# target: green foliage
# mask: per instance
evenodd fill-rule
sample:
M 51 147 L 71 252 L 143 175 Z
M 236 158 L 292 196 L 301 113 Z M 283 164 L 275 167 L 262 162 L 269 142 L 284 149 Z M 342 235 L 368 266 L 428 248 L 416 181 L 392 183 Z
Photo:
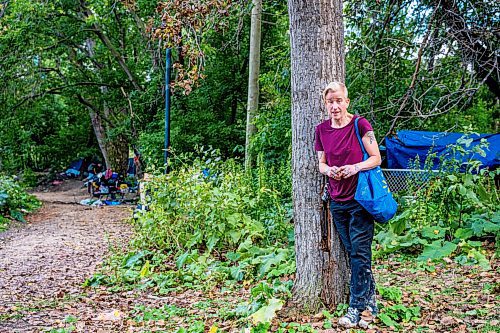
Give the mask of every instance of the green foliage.
M 427 184 L 416 184 L 419 188 L 412 190 L 412 195 L 401 197 L 402 213 L 393 219 L 385 230 L 381 230 L 375 237 L 381 246 L 376 255 L 403 250 L 410 253 L 417 253 L 419 261 L 437 260 L 455 255 L 456 261 L 462 264 L 476 264 L 485 269 L 489 269 L 490 265 L 481 248 L 481 240 L 497 238 L 500 227 L 500 213 L 497 206 L 499 194 L 494 182 L 499 172 L 480 168 L 480 164 L 473 156 L 482 155 L 487 147 L 485 142 L 473 148 L 469 147 L 472 141 L 471 136 L 466 135 L 448 147 L 448 154 L 441 157 L 439 171 L 433 174 Z M 435 156 L 430 154 L 425 164 L 431 174 L 430 167 Z M 469 157 L 465 165 L 460 162 L 465 157 Z
M 235 160 L 222 161 L 216 151 L 199 149 L 198 154 L 203 157 L 190 160 L 178 157 L 173 169 L 167 175 L 158 173 L 147 184 L 147 203 L 150 210 L 136 214 L 135 226 L 136 232 L 129 253 L 123 254 L 116 249 L 115 255 L 109 258 L 104 270 L 85 281 L 84 286 L 91 287 L 102 285 L 110 286 L 112 290 L 123 288 L 152 288 L 161 294 L 190 288 L 208 290 L 217 286 L 224 286 L 230 289 L 243 285 L 253 284 L 251 298 L 232 309 L 221 309 L 219 315 L 224 318 L 234 318 L 243 325 L 248 325 L 252 330 L 267 329 L 270 320 L 278 309 L 291 294 L 292 281 L 282 282 L 280 279 L 295 272 L 295 261 L 293 228 L 289 222 L 291 214 L 289 198 L 278 190 L 280 186 L 289 192 L 289 167 L 265 168 L 260 158 L 254 173 L 246 173 Z M 172 309 L 151 309 L 141 308 L 136 310 L 135 321 L 167 319 Z
M 202 160 L 197 159 L 166 175 L 157 174 L 151 182 L 147 184 L 147 189 L 150 193 L 149 204 L 150 210 L 141 215 L 136 221 L 137 235 L 134 244 L 143 248 L 153 249 L 170 252 L 185 253 L 195 250 L 211 253 L 215 251 L 221 252 L 246 252 L 254 245 L 269 246 L 282 243 L 286 240 L 291 227 L 286 220 L 288 212 L 287 207 L 283 205 L 281 195 L 277 190 L 267 187 L 263 178 L 256 181 L 244 173 L 241 166 L 234 161 L 221 162 L 212 152 L 207 152 L 213 159 Z
M 384 307 L 378 317 L 385 325 L 390 327 L 401 328 L 398 322 L 405 322 L 416 321 L 420 319 L 420 307 L 417 306 L 413 307 L 407 307 L 402 304 L 396 304 L 388 307 Z
M 397 303 L 401 303 L 402 299 L 402 292 L 400 288 L 396 287 L 386 287 L 379 285 L 377 285 L 377 290 L 380 296 L 384 299 Z
M 444 11 L 436 10 L 435 3 L 426 1 L 416 1 L 410 5 L 406 2 L 377 2 L 358 0 L 345 3 L 344 9 L 346 26 L 345 43 L 347 47 L 346 58 L 346 80 L 350 89 L 351 107 L 373 123 L 375 132 L 382 136 L 388 132 L 395 120 L 395 128 L 420 129 L 430 131 L 441 131 L 448 130 L 454 126 L 472 125 L 475 131 L 489 133 L 497 132 L 499 107 L 496 101 L 498 97 L 484 85 L 484 74 L 476 67 L 474 72 L 462 62 L 462 57 L 466 55 L 477 59 L 481 56 L 473 52 L 468 43 L 451 38 L 447 29 L 452 29 L 444 17 Z M 493 3 L 457 1 L 454 14 L 475 29 L 485 33 L 474 36 L 486 47 L 494 51 L 496 47 L 488 36 L 497 11 Z M 466 36 L 473 33 L 467 29 L 453 36 Z M 486 63 L 481 63 L 478 67 L 484 67 Z M 404 115 L 398 120 L 393 117 Z
M 388 287 L 377 285 L 377 289 L 379 294 L 383 299 L 388 301 L 386 306 L 382 307 L 381 311 L 378 315 L 378 317 L 383 324 L 390 327 L 394 327 L 396 330 L 401 328 L 400 322 L 404 322 L 417 321 L 420 317 L 420 307 L 416 306 L 412 307 L 408 307 L 401 303 L 403 294 L 400 288 L 392 286 Z
M 172 305 L 167 304 L 160 308 L 155 308 L 147 307 L 143 305 L 136 305 L 132 311 L 131 310 L 131 315 L 134 321 L 139 323 L 142 322 L 162 320 L 166 320 L 174 316 L 185 316 L 188 310 Z
M 70 325 L 65 325 L 68 327 L 56 328 L 44 331 L 47 333 L 71 333 L 76 331 L 76 326 L 72 324 L 77 323 L 78 319 L 76 316 L 69 315 L 65 317 L 64 322 L 65 323 Z
M 448 154 L 442 157 L 439 164 L 441 169 L 436 172 L 428 171 L 432 176 L 427 183 L 411 191 L 412 196 L 405 196 L 400 198 L 402 212 L 390 222 L 389 226 L 381 230 L 375 237 L 381 246 L 375 255 L 404 250 L 408 253 L 417 253 L 419 261 L 436 260 L 455 255 L 456 261 L 462 264 L 477 264 L 486 270 L 490 267 L 488 261 L 481 249 L 481 240 L 498 238 L 498 232 L 500 228 L 500 212 L 497 205 L 499 198 L 499 192 L 494 183 L 494 178 L 498 177 L 499 171 L 490 171 L 483 169 L 474 156 L 482 155 L 487 147 L 484 142 L 473 148 L 469 147 L 472 140 L 470 136 L 466 135 L 448 147 Z M 431 154 L 425 164 L 430 168 L 431 163 L 435 156 Z M 463 164 L 459 162 L 468 156 L 467 162 Z
M 136 230 L 135 237 L 131 243 L 130 252 L 123 254 L 118 251 L 109 259 L 105 270 L 86 280 L 84 285 L 90 287 L 106 285 L 116 288 L 154 288 L 160 293 L 186 288 L 209 289 L 222 283 L 251 283 L 261 280 L 279 281 L 278 278 L 295 272 L 294 236 L 292 226 L 289 222 L 291 214 L 289 198 L 281 194 L 277 187 L 284 187 L 287 192 L 290 186 L 286 181 L 289 176 L 289 167 L 269 168 L 258 165 L 255 173 L 245 173 L 240 164 L 233 160 L 222 162 L 216 151 L 199 149 L 198 153 L 203 156 L 189 161 L 178 157 L 173 170 L 167 175 L 158 173 L 146 184 L 148 211 L 137 213 L 134 223 Z M 273 288 L 256 287 L 256 300 L 247 316 L 256 311 L 269 299 L 286 292 L 277 283 Z M 175 262 L 175 267 L 165 264 L 169 262 Z
M 18 221 L 25 222 L 24 215 L 35 210 L 41 206 L 41 203 L 32 195 L 27 193 L 25 189 L 15 180 L 12 177 L 0 176 L 0 231 L 6 228 L 10 218 Z
M 291 295 L 292 281 L 282 282 L 278 279 L 274 279 L 272 283 L 262 281 L 256 284 L 251 290 L 251 295 L 250 299 L 239 304 L 230 315 L 231 316 L 237 318 L 241 323 L 246 325 L 256 332 L 265 332 L 269 327 L 271 321 L 274 317 L 277 310 L 281 309 L 285 300 L 292 296 Z

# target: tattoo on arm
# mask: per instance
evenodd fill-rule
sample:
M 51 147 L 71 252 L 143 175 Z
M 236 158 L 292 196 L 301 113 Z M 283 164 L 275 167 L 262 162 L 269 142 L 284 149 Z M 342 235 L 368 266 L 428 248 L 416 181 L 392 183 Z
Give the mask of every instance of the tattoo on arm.
M 325 159 L 325 155 L 324 151 L 318 151 L 318 155 L 319 167 L 321 173 L 325 175 L 327 175 L 328 172 L 326 171 L 321 171 L 321 163 L 326 163 Z
M 368 132 L 365 134 L 369 137 L 370 141 L 370 144 L 373 144 L 374 141 L 376 141 L 373 130 Z

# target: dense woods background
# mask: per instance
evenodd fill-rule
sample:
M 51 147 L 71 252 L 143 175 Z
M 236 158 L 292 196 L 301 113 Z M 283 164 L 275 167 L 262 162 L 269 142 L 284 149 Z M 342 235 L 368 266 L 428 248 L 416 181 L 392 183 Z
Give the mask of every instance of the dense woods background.
M 146 1 L 9 1 L 0 2 L 0 73 L 3 84 L 0 89 L 1 167 L 3 171 L 36 170 L 63 166 L 73 158 L 103 154 L 118 169 L 130 147 L 139 147 L 149 165 L 162 165 L 164 100 L 165 46 L 173 47 L 174 53 L 172 128 L 172 148 L 177 153 L 193 151 L 198 144 L 219 149 L 225 157 L 244 155 L 251 2 L 244 1 L 156 2 Z M 373 121 L 379 140 L 398 129 L 417 129 L 439 131 L 457 131 L 498 132 L 498 73 L 498 3 L 489 1 L 368 1 L 355 0 L 344 2 L 346 61 L 346 80 L 349 87 L 353 110 Z M 255 120 L 257 130 L 252 148 L 269 163 L 281 159 L 288 160 L 290 144 L 290 55 L 287 1 L 265 1 L 263 5 L 259 112 Z

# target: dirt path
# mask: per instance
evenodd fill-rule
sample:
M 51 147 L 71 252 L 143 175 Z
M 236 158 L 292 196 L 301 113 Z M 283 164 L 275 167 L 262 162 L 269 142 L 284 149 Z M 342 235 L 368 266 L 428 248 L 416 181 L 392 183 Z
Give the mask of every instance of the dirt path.
M 87 197 L 85 190 L 80 188 L 81 182 L 71 181 L 59 186 L 62 191 L 53 191 L 33 193 L 43 201 L 43 208 L 28 218 L 29 224 L 12 228 L 8 231 L 0 234 L 0 332 L 43 332 L 56 326 L 70 314 L 80 318 L 96 318 L 99 308 L 82 286 L 83 281 L 93 274 L 112 244 L 125 245 L 131 234 L 131 228 L 125 221 L 130 215 L 130 206 L 87 207 L 77 204 L 80 200 Z M 96 332 L 90 327 L 85 328 L 85 319 L 79 322 L 81 331 Z

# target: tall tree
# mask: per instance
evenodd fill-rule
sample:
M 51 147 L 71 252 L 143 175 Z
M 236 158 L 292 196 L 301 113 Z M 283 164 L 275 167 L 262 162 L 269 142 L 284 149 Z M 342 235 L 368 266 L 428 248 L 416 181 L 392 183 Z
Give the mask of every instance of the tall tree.
M 347 257 L 332 223 L 328 223 L 327 234 L 331 235 L 326 242 L 326 246 L 322 246 L 321 228 L 323 215 L 320 195 L 323 181 L 318 169 L 317 157 L 313 147 L 315 126 L 325 118 L 325 111 L 321 95 L 322 90 L 330 81 L 337 80 L 343 81 L 345 76 L 342 7 L 342 0 L 289 0 L 289 9 L 291 49 L 292 89 L 292 181 L 297 269 L 292 301 L 298 307 L 303 307 L 307 310 L 316 311 L 322 304 L 331 307 L 347 300 L 348 266 Z
M 107 9 L 106 1 L 55 1 L 51 2 L 18 0 L 7 5 L 0 27 L 4 33 L 0 38 L 0 52 L 5 59 L 1 66 L 2 77 L 10 81 L 9 86 L 0 88 L 0 93 L 6 101 L 0 112 L 31 113 L 30 105 L 35 100 L 40 101 L 41 105 L 58 102 L 61 107 L 77 107 L 82 110 L 87 109 L 89 117 L 84 120 L 91 119 L 96 137 L 108 167 L 120 172 L 125 172 L 127 167 L 129 147 L 132 140 L 131 118 L 134 110 L 148 110 L 137 105 L 144 96 L 144 87 L 149 86 L 145 74 L 151 70 L 152 54 L 149 47 L 144 25 L 134 18 L 137 14 L 132 7 L 126 7 L 119 3 Z M 16 89 L 19 93 L 11 96 L 8 89 Z M 54 100 L 51 95 L 60 97 Z M 129 96 L 134 96 L 135 100 L 131 100 Z M 78 101 L 80 106 L 73 102 Z
M 262 4 L 262 0 L 253 0 L 252 2 L 253 6 L 251 14 L 250 46 L 249 57 L 249 71 L 248 90 L 247 113 L 246 135 L 245 152 L 245 167 L 248 171 L 251 167 L 253 156 L 251 146 L 251 140 L 256 131 L 256 127 L 254 123 L 255 116 L 258 111 L 259 95 L 259 84 L 260 62 L 261 30 Z

